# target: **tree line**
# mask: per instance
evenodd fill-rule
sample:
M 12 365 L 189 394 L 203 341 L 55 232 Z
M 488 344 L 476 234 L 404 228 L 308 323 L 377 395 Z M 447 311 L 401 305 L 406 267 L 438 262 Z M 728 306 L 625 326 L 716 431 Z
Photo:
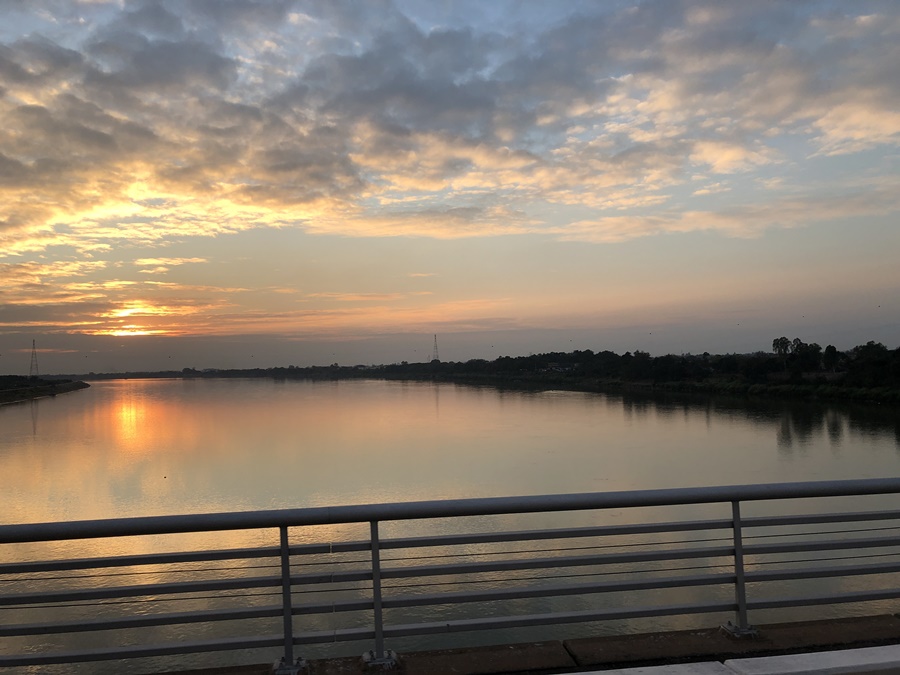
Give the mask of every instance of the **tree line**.
M 328 366 L 270 369 L 275 377 L 323 379 L 358 377 L 383 377 L 389 379 L 427 379 L 528 387 L 556 386 L 582 389 L 637 388 L 655 388 L 686 391 L 714 391 L 757 394 L 774 394 L 864 399 L 900 403 L 900 348 L 891 350 L 882 343 L 871 341 L 842 352 L 832 345 L 825 346 L 780 336 L 772 341 L 772 351 L 740 354 L 691 354 L 652 356 L 641 349 L 620 354 L 610 351 L 575 350 L 571 352 L 552 352 L 513 357 L 503 356 L 493 360 L 475 359 L 457 362 L 398 363 L 379 366 Z
M 844 351 L 795 338 L 779 337 L 772 340 L 772 350 L 740 354 L 689 354 L 653 356 L 641 349 L 620 354 L 609 350 L 580 350 L 500 357 L 494 360 L 405 362 L 383 365 L 326 366 L 199 370 L 188 368 L 178 371 L 114 373 L 67 376 L 88 379 L 143 377 L 221 378 L 236 377 L 272 377 L 276 379 L 347 379 L 370 378 L 431 380 L 521 388 L 561 388 L 597 391 L 615 389 L 658 389 L 675 391 L 836 398 L 874 401 L 900 405 L 900 348 L 890 349 L 880 342 L 871 341 Z

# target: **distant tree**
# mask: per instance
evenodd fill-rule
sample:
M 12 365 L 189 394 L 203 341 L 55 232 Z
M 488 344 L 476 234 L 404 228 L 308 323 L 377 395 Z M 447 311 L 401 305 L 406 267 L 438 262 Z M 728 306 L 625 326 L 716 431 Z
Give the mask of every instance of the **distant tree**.
M 816 343 L 811 343 L 807 344 L 801 342 L 796 355 L 798 363 L 798 367 L 801 372 L 810 372 L 820 370 L 822 358 L 822 349 L 820 345 Z
M 851 350 L 851 353 L 855 359 L 862 361 L 872 361 L 882 359 L 887 356 L 889 351 L 885 345 L 879 342 L 869 341 L 864 345 L 858 345 Z
M 632 356 L 627 351 L 625 356 L 629 358 L 625 362 L 625 366 L 623 374 L 627 379 L 638 380 L 650 379 L 652 376 L 652 361 L 650 353 L 636 349 Z
M 839 359 L 839 353 L 834 345 L 827 345 L 824 351 L 823 358 L 823 364 L 825 368 L 834 372 Z
M 848 374 L 846 382 L 854 386 L 873 387 L 888 385 L 891 381 L 891 353 L 883 343 L 870 341 L 863 345 L 859 345 L 850 350 L 849 355 L 850 359 L 847 364 Z
M 738 374 L 740 367 L 740 362 L 738 356 L 735 354 L 726 354 L 716 358 L 714 366 L 716 372 L 722 375 L 729 375 Z
M 786 358 L 791 348 L 791 341 L 786 337 L 782 336 L 773 340 L 772 347 L 773 351 L 781 358 L 785 369 L 787 369 Z

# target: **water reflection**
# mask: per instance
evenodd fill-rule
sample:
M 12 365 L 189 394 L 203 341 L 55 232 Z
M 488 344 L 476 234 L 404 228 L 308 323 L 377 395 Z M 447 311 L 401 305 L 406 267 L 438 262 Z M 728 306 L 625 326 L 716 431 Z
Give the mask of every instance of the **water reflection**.
M 627 419 L 646 420 L 651 411 L 661 418 L 670 418 L 679 410 L 685 417 L 702 415 L 707 425 L 751 421 L 760 428 L 772 428 L 779 448 L 786 449 L 798 448 L 819 442 L 824 434 L 830 445 L 836 447 L 841 446 L 847 433 L 874 440 L 889 437 L 900 452 L 900 410 L 881 405 L 865 405 L 836 402 L 820 402 L 755 399 L 710 396 L 626 394 L 608 397 L 610 408 L 620 403 Z
M 144 381 L 96 382 L 90 390 L 0 409 L 0 502 L 9 522 L 20 522 L 463 497 L 535 494 L 900 475 L 900 422 L 897 411 L 883 407 L 697 396 L 601 395 L 572 392 L 499 392 L 489 388 L 373 381 L 306 383 L 257 380 Z

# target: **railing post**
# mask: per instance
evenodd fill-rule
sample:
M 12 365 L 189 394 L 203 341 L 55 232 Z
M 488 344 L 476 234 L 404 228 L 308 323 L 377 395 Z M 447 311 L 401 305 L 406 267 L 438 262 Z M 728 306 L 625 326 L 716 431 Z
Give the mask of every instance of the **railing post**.
M 306 664 L 301 657 L 295 663 L 293 652 L 292 597 L 292 592 L 288 527 L 283 524 L 280 528 L 280 552 L 283 614 L 284 655 L 275 668 L 275 675 L 296 675 L 301 669 L 305 669 Z
M 368 666 L 377 666 L 383 669 L 389 669 L 397 666 L 396 654 L 391 651 L 385 651 L 384 646 L 383 623 L 382 598 L 378 521 L 374 520 L 370 522 L 372 579 L 373 585 L 373 612 L 375 635 L 375 649 L 363 654 L 363 661 Z
M 758 636 L 758 631 L 748 623 L 747 611 L 746 590 L 744 567 L 740 503 L 737 499 L 731 502 L 732 508 L 732 518 L 735 578 L 735 598 L 737 607 L 736 614 L 737 626 L 729 622 L 721 628 L 736 637 L 754 637 Z

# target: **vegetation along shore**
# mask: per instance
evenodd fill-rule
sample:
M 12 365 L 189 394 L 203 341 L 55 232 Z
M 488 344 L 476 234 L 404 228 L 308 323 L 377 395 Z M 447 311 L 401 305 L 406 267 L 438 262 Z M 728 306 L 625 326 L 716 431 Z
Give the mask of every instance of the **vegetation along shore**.
M 367 378 L 450 382 L 522 389 L 560 389 L 590 391 L 654 391 L 847 400 L 900 405 L 900 348 L 891 349 L 873 340 L 842 352 L 830 344 L 823 349 L 819 344 L 781 337 L 773 340 L 772 351 L 743 354 L 690 354 L 654 356 L 640 350 L 618 354 L 611 351 L 575 350 L 567 353 L 554 352 L 514 357 L 504 356 L 491 361 L 476 359 L 460 362 L 436 360 L 422 363 L 403 362 L 386 365 L 338 365 L 302 367 L 295 366 L 229 370 L 185 368 L 179 371 L 108 373 L 64 376 L 76 379 L 105 379 L 161 377 L 196 378 L 261 377 L 326 380 Z
M 89 387 L 86 382 L 67 379 L 43 379 L 20 376 L 5 375 L 0 377 L 0 405 L 18 402 L 70 392 Z

